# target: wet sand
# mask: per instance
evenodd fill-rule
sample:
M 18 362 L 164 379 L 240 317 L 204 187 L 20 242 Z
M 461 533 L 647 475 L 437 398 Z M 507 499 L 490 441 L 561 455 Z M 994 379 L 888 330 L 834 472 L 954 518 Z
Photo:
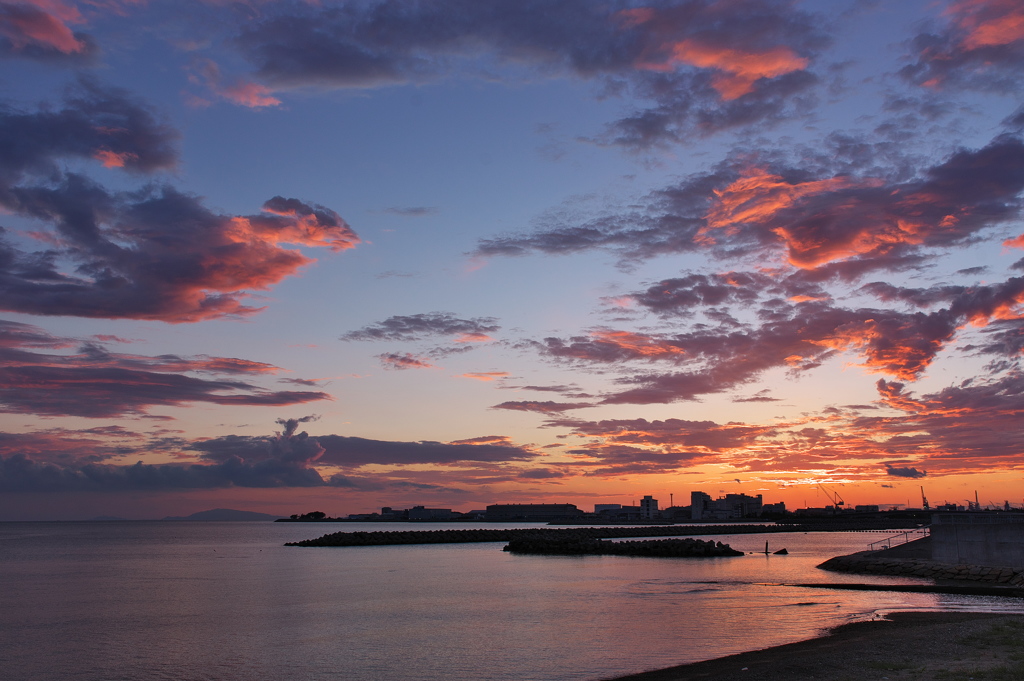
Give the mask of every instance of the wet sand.
M 901 612 L 892 614 L 886 619 L 840 626 L 820 638 L 712 660 L 620 677 L 617 681 L 684 681 L 699 680 L 726 681 L 808 680 L 813 679 L 833 681 L 889 680 L 922 681 L 937 679 L 945 681 L 1024 679 L 1024 616 L 987 613 L 937 613 Z M 752 622 L 751 627 L 770 626 L 770 622 Z

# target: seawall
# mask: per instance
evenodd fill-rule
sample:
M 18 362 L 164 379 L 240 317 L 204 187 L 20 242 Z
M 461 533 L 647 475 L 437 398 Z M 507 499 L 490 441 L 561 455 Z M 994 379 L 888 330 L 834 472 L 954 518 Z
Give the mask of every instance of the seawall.
M 917 558 L 901 558 L 885 555 L 887 551 L 864 551 L 848 555 L 835 557 L 820 564 L 818 568 L 837 572 L 921 577 L 939 580 L 956 580 L 1013 586 L 1024 584 L 1024 571 L 1009 567 L 988 566 L 965 563 L 949 563 Z
M 1024 570 L 1024 514 L 1014 513 L 940 513 L 933 516 L 930 528 L 933 544 L 931 558 L 937 562 L 956 564 L 968 563 L 979 566 L 998 567 L 1008 567 L 1020 571 Z

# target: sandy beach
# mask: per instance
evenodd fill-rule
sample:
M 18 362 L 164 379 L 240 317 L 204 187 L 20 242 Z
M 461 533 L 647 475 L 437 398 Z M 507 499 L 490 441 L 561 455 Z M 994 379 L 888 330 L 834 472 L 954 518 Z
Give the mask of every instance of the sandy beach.
M 638 681 L 745 680 L 749 681 L 823 679 L 830 681 L 899 680 L 967 681 L 1024 679 L 1024 616 L 973 612 L 900 612 L 891 614 L 887 619 L 842 625 L 819 638 L 712 660 L 620 677 L 616 681 Z

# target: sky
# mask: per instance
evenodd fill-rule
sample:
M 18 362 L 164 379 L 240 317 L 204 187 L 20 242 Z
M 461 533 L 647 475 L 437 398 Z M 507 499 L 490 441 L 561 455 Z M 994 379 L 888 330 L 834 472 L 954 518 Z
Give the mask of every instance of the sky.
M 757 494 L 791 508 L 825 505 L 835 492 L 848 504 L 921 505 L 922 490 L 932 503 L 1024 504 L 1024 219 L 1024 5 L 1018 0 L 356 0 L 21 0 L 0 2 L 0 520 L 154 518 L 224 507 L 286 515 L 321 510 L 333 516 L 418 505 L 467 511 L 498 503 L 633 504 L 644 495 L 685 506 L 691 492 Z

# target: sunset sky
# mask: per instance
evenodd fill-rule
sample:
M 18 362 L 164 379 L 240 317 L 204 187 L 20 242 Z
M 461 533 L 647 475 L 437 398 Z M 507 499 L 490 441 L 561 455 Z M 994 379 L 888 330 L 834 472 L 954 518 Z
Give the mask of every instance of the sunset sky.
M 690 492 L 760 494 L 791 508 L 828 503 L 818 484 L 837 490 L 848 504 L 920 504 L 922 485 L 930 502 L 1024 503 L 1024 219 L 1024 4 L 1017 0 L 664 0 L 321 0 L 0 0 L 0 353 L 0 520 L 164 517 L 220 507 L 285 514 L 319 510 L 335 515 L 422 505 L 467 511 L 495 503 L 633 503 L 644 494 L 688 504 Z

